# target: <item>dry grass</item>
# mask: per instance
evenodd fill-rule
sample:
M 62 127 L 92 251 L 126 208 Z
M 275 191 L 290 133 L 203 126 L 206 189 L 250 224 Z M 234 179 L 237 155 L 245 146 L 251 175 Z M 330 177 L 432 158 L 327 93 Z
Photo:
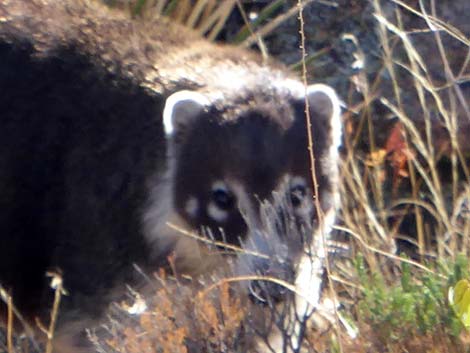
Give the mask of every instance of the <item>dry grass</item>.
M 345 133 L 345 150 L 342 168 L 342 205 L 337 234 L 341 238 L 343 250 L 335 256 L 330 256 L 332 291 L 341 304 L 340 318 L 326 320 L 327 324 L 308 331 L 309 352 L 371 352 L 457 353 L 469 351 L 470 336 L 449 310 L 446 299 L 447 289 L 469 270 L 466 260 L 470 252 L 470 221 L 468 216 L 470 201 L 468 159 L 470 150 L 466 135 L 470 122 L 468 103 L 470 95 L 461 86 L 469 80 L 468 55 L 470 41 L 459 29 L 441 18 L 433 10 L 439 3 L 430 0 L 424 9 L 419 1 L 388 1 L 372 0 L 382 51 L 383 69 L 373 76 L 360 70 L 351 82 L 351 95 L 359 98 L 346 99 L 349 107 L 344 113 Z M 100 352 L 182 352 L 243 352 L 257 333 L 247 323 L 258 309 L 246 302 L 224 282 L 207 292 L 208 282 L 179 282 L 160 273 L 145 315 L 130 316 L 125 305 L 115 307 L 109 324 L 91 337 Z M 237 4 L 236 0 L 206 1 L 179 1 L 173 16 L 211 38 L 216 37 L 227 17 Z M 174 2 L 155 0 L 135 3 L 130 9 L 145 14 L 170 12 Z M 350 337 L 341 321 L 345 318 L 358 330 L 357 337 Z M 261 36 L 273 29 L 270 24 L 255 31 Z M 384 130 L 392 117 L 395 121 L 391 130 Z M 253 35 L 245 38 L 245 44 L 252 42 Z M 363 59 L 365 54 L 358 51 L 358 58 Z M 411 257 L 401 257 L 399 253 L 407 253 Z M 8 351 L 14 350 L 9 340 Z
M 349 105 L 356 108 L 345 113 L 346 139 L 346 151 L 343 168 L 342 199 L 343 204 L 339 230 L 346 238 L 350 249 L 349 260 L 339 260 L 335 276 L 339 281 L 336 287 L 347 312 L 359 329 L 358 339 L 343 338 L 345 352 L 468 352 L 468 335 L 450 311 L 446 299 L 447 289 L 459 278 L 459 271 L 452 267 L 462 253 L 465 260 L 469 253 L 469 229 L 468 206 L 469 199 L 468 146 L 463 138 L 468 132 L 469 116 L 467 106 L 469 95 L 460 85 L 468 79 L 467 57 L 469 46 L 468 39 L 456 28 L 438 17 L 440 12 L 447 4 L 430 1 L 423 7 L 420 1 L 393 1 L 395 7 L 391 7 L 389 2 L 374 0 L 373 5 L 382 50 L 383 70 L 372 77 L 360 71 L 353 79 L 351 88 L 361 94 L 361 101 Z M 403 286 L 404 266 L 411 266 L 408 289 Z M 360 254 L 364 273 L 362 279 L 353 263 Z M 434 312 L 436 316 L 435 326 L 423 327 L 423 323 Z M 392 117 L 394 121 L 392 129 L 385 129 L 385 139 L 380 136 Z M 415 261 L 398 257 L 398 253 L 409 254 Z M 359 148 L 359 142 L 363 143 L 367 141 L 368 149 Z M 361 310 L 361 304 L 367 304 L 369 310 Z M 461 266 L 468 271 L 468 261 Z
M 151 295 L 146 295 L 147 301 L 147 309 L 140 315 L 129 315 L 129 306 L 123 303 L 114 307 L 109 324 L 104 328 L 104 332 L 93 333 L 91 337 L 100 352 L 153 352 L 158 351 L 165 352 L 219 352 L 223 351 L 238 352 L 243 352 L 244 342 L 239 338 L 245 336 L 249 328 L 244 328 L 241 324 L 246 318 L 247 314 L 246 305 L 227 283 L 222 283 L 207 292 L 204 283 L 197 283 L 188 279 L 181 279 L 177 281 L 173 278 L 168 278 L 161 272 L 156 278 L 156 283 L 161 284 L 154 287 Z

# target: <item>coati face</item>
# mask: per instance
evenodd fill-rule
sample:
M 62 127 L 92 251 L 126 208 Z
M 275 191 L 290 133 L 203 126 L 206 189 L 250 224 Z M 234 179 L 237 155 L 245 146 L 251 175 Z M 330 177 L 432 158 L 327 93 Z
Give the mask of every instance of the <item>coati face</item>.
M 162 219 L 197 232 L 203 232 L 217 240 L 239 245 L 246 249 L 264 254 L 264 257 L 239 256 L 237 268 L 240 273 L 260 273 L 266 275 L 279 275 L 284 279 L 292 280 L 295 275 L 294 267 L 317 225 L 317 211 L 315 207 L 305 114 L 307 103 L 311 121 L 316 175 L 319 185 L 318 195 L 322 211 L 326 212 L 335 208 L 338 154 L 337 150 L 340 138 L 339 111 L 338 99 L 332 89 L 323 85 L 313 85 L 306 89 L 299 83 L 295 82 L 280 88 L 257 88 L 237 96 L 211 99 L 209 95 L 192 91 L 180 91 L 168 97 L 164 111 L 164 125 L 168 143 L 168 174 L 165 178 L 167 191 L 158 186 L 153 193 L 154 203 L 160 211 L 150 210 L 147 216 L 148 235 L 158 248 L 176 248 L 169 241 L 177 241 L 185 237 L 163 229 Z M 167 195 L 170 209 L 161 210 L 163 194 Z

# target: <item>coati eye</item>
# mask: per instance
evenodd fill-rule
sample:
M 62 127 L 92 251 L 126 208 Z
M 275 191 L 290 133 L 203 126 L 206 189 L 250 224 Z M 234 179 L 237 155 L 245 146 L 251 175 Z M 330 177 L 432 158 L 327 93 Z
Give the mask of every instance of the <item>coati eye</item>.
M 306 190 L 304 186 L 298 185 L 292 188 L 291 189 L 291 193 L 290 198 L 291 196 L 291 202 L 294 207 L 299 207 L 301 204 L 306 194 Z
M 227 211 L 233 208 L 235 201 L 234 195 L 227 189 L 222 187 L 217 187 L 212 190 L 212 199 L 216 206 L 222 210 Z
M 300 207 L 307 193 L 305 182 L 302 178 L 294 178 L 290 189 L 290 197 L 292 205 L 294 208 Z
M 232 210 L 235 206 L 236 202 L 235 195 L 229 189 L 223 181 L 216 181 L 212 186 L 210 198 L 210 202 L 208 202 L 206 210 L 208 216 L 218 223 L 225 223 L 229 218 Z

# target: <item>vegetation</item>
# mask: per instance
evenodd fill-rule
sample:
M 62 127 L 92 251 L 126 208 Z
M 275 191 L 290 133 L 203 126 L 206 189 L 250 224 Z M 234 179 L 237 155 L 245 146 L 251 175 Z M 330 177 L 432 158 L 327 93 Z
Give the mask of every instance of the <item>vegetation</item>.
M 460 315 L 448 303 L 448 290 L 463 279 L 469 278 L 470 230 L 470 173 L 468 169 L 469 145 L 465 136 L 470 125 L 469 96 L 462 87 L 468 79 L 468 54 L 470 40 L 455 26 L 432 11 L 438 1 L 428 8 L 421 7 L 419 1 L 390 1 L 371 0 L 368 7 L 375 20 L 382 65 L 378 71 L 368 72 L 360 41 L 352 35 L 348 38 L 356 43 L 356 74 L 349 78 L 350 91 L 343 95 L 347 106 L 343 116 L 345 129 L 342 174 L 342 204 L 329 255 L 328 277 L 330 282 L 324 296 L 337 305 L 318 313 L 306 335 L 306 349 L 310 352 L 379 352 L 402 353 L 470 352 L 470 337 Z M 257 309 L 234 293 L 226 280 L 207 281 L 177 280 L 161 273 L 151 280 L 160 284 L 151 290 L 152 298 L 144 315 L 132 316 L 124 303 L 113 308 L 110 323 L 100 332 L 89 333 L 99 352 L 243 352 L 250 339 L 260 334 L 249 325 Z M 135 16 L 150 16 L 157 12 L 174 17 L 213 39 L 217 37 L 231 12 L 242 7 L 241 1 L 138 0 L 124 3 L 109 0 L 110 5 L 128 9 Z M 285 1 L 273 1 L 261 10 L 256 20 L 246 24 L 233 38 L 240 45 L 259 44 L 261 50 L 265 47 L 263 37 L 289 16 L 298 15 L 296 4 L 286 13 L 276 14 Z M 442 1 L 443 6 L 453 0 Z
M 358 327 L 359 333 L 357 339 L 344 338 L 341 328 L 337 326 L 337 338 L 343 351 L 372 352 L 468 352 L 468 335 L 461 322 L 449 306 L 447 298 L 449 288 L 468 275 L 468 185 L 468 151 L 461 136 L 468 128 L 465 93 L 458 83 L 465 80 L 466 65 L 458 50 L 468 50 L 468 43 L 460 31 L 436 16 L 437 2 L 426 8 L 413 1 L 393 1 L 396 6 L 392 12 L 379 1 L 372 1 L 380 41 L 383 68 L 372 76 L 360 71 L 353 85 L 361 93 L 362 101 L 356 104 L 346 115 L 346 156 L 343 168 L 343 205 L 339 229 L 348 239 L 348 259 L 341 262 L 331 274 L 337 282 L 334 286 L 340 302 L 344 304 L 344 310 Z M 387 116 L 394 119 L 383 134 Z M 360 123 L 354 123 L 354 116 L 360 117 Z M 401 253 L 410 255 L 413 260 L 405 256 L 396 256 Z M 358 52 L 358 59 L 364 58 L 364 53 Z M 440 5 L 449 6 L 444 0 Z

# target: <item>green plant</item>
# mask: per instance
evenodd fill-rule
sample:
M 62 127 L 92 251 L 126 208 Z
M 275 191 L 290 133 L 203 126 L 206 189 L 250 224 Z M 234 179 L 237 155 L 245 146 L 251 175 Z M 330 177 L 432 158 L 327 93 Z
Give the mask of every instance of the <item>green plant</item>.
M 354 264 L 359 284 L 363 290 L 363 296 L 359 299 L 357 315 L 358 320 L 374 328 L 376 334 L 383 343 L 391 343 L 419 335 L 432 335 L 438 330 L 455 337 L 459 335 L 462 329 L 462 325 L 459 319 L 454 315 L 447 302 L 447 291 L 450 283 L 468 271 L 469 260 L 463 256 L 458 256 L 456 261 L 452 264 L 447 263 L 439 266 L 435 266 L 435 270 L 427 272 L 417 271 L 409 262 L 400 262 L 395 269 L 399 275 L 390 280 L 385 278 L 381 271 L 373 271 L 367 267 L 363 255 L 357 254 Z

